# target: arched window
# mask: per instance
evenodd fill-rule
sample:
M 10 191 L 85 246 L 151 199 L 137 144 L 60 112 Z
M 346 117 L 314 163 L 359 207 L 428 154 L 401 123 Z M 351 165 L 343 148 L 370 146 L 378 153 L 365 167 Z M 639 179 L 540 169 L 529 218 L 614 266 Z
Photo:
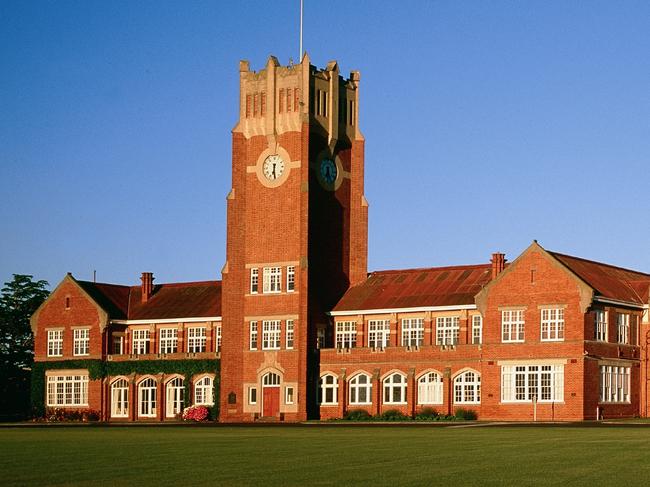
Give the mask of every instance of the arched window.
M 457 376 L 454 380 L 454 403 L 459 404 L 476 404 L 480 403 L 480 376 L 478 373 L 471 371 L 467 371 Z
M 326 374 L 320 378 L 320 404 L 328 405 L 337 404 L 338 402 L 338 381 L 337 377 L 331 374 Z
M 157 383 L 152 377 L 139 382 L 138 388 L 139 416 L 144 417 L 156 417 L 156 401 Z
M 128 417 L 128 411 L 129 405 L 128 401 L 129 387 L 128 381 L 122 378 L 115 381 L 111 384 L 111 417 L 120 418 Z
M 194 405 L 214 405 L 214 398 L 213 379 L 210 377 L 204 377 L 195 382 L 194 391 Z
M 372 385 L 371 376 L 364 374 L 359 374 L 350 380 L 349 384 L 350 404 L 372 404 Z
M 279 386 L 280 384 L 280 376 L 277 374 L 270 372 L 263 376 L 263 386 Z
M 443 404 L 443 379 L 441 375 L 435 372 L 430 372 L 423 375 L 418 381 L 418 404 Z
M 407 380 L 405 376 L 396 372 L 385 378 L 383 382 L 384 388 L 384 395 L 383 400 L 385 404 L 406 404 L 406 388 Z
M 166 417 L 172 418 L 181 413 L 182 413 L 184 402 L 184 382 L 182 378 L 178 377 L 167 382 L 166 389 Z

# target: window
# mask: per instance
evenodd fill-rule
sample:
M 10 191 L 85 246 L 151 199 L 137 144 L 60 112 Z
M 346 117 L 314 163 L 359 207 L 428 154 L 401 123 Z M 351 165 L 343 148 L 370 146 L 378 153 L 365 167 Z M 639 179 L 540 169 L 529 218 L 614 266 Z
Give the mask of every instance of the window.
M 423 318 L 416 318 L 412 319 L 402 319 L 402 346 L 419 346 L 423 344 L 424 336 L 424 322 Z
M 146 329 L 136 329 L 132 333 L 133 337 L 132 350 L 133 348 L 132 354 L 145 354 L 149 353 L 150 339 L 150 331 Z
M 611 403 L 630 403 L 630 367 L 605 365 L 600 366 L 600 402 Z
M 617 316 L 617 342 L 621 344 L 629 344 L 630 332 L 630 314 L 620 313 Z
M 285 390 L 285 404 L 293 404 L 294 402 L 294 388 L 292 387 L 286 387 Z
M 249 326 L 250 330 L 250 350 L 257 350 L 258 346 L 258 325 L 257 321 L 251 321 Z
M 147 378 L 139 383 L 138 388 L 139 416 L 144 417 L 156 417 L 156 400 L 157 384 L 155 380 L 151 378 Z
M 258 93 L 254 93 L 253 98 L 253 116 L 256 117 L 257 117 L 258 113 Z
M 393 373 L 384 379 L 384 403 L 389 404 L 406 404 L 406 386 L 407 380 L 405 376 L 399 373 Z
M 281 381 L 279 375 L 272 372 L 268 372 L 270 373 L 265 374 L 262 381 L 264 387 L 265 386 L 279 386 Z
M 88 375 L 77 374 L 76 375 L 47 376 L 47 406 L 88 406 Z
M 291 112 L 292 111 L 291 107 L 292 101 L 292 92 L 291 88 L 287 88 L 286 93 L 286 110 L 287 112 Z
M 455 316 L 456 317 L 438 317 L 436 323 L 436 345 L 454 345 L 458 344 L 459 338 L 459 317 Z
M 260 94 L 260 114 L 261 116 L 265 116 L 266 112 L 266 94 L 263 90 Z
M 63 340 L 63 330 L 48 330 L 48 349 L 47 356 L 52 357 L 62 356 Z
M 129 386 L 127 379 L 122 378 L 115 381 L 111 386 L 111 417 L 121 418 L 128 417 L 128 410 L 129 406 L 128 402 Z
M 263 293 L 277 293 L 281 292 L 281 267 L 267 267 L 263 269 Z
M 177 339 L 178 331 L 176 328 L 164 328 L 160 330 L 160 338 L 159 353 L 176 353 L 178 348 L 178 337 Z
M 187 329 L 188 337 L 188 346 L 187 351 L 190 353 L 200 353 L 206 351 L 206 342 L 207 338 L 206 327 L 192 327 Z
M 112 352 L 113 354 L 117 354 L 119 355 L 124 353 L 124 337 L 121 335 L 113 335 L 113 343 Z
M 524 342 L 524 327 L 525 323 L 524 318 L 524 310 L 504 310 L 502 313 L 502 342 Z
M 251 114 L 251 95 L 246 95 L 245 114 L 246 118 L 249 118 Z
M 221 351 L 222 341 L 222 326 L 217 324 L 216 329 L 216 352 L 220 352 Z
M 338 381 L 337 377 L 331 374 L 327 374 L 320 378 L 320 396 L 319 403 L 322 405 L 334 405 L 338 403 Z
M 368 346 L 374 348 L 380 348 L 382 349 L 388 347 L 390 342 L 390 320 L 370 320 L 369 323 L 368 342 Z
M 258 293 L 259 283 L 259 270 L 256 268 L 252 268 L 250 271 L 250 293 L 252 294 L 256 294 Z
M 70 309 L 71 305 L 71 299 L 70 297 L 66 297 L 65 300 L 65 308 L 66 310 Z
M 280 349 L 281 324 L 280 320 L 263 320 L 263 327 L 262 350 L 271 350 Z
M 284 97 L 285 97 L 284 93 L 284 89 L 283 88 L 279 90 L 279 98 L 278 109 L 279 113 L 282 113 L 284 110 Z
M 319 349 L 324 348 L 325 344 L 326 334 L 326 330 L 323 328 L 317 328 L 317 339 L 316 348 Z
M 457 376 L 454 380 L 454 404 L 480 404 L 480 376 L 478 373 L 471 371 L 467 371 Z
M 182 413 L 184 402 L 184 391 L 185 389 L 182 378 L 178 377 L 168 381 L 166 388 L 166 417 L 171 418 L 175 417 L 181 413 Z
M 287 269 L 287 284 L 286 286 L 287 292 L 294 292 L 295 288 L 295 266 L 288 266 Z
M 443 404 L 443 378 L 438 372 L 430 372 L 423 375 L 418 381 L 418 404 Z
M 356 344 L 356 325 L 357 325 L 355 321 L 349 321 L 345 322 L 336 322 L 336 348 L 355 348 Z
M 550 309 L 541 309 L 541 341 L 564 341 L 564 308 L 552 308 Z
M 608 327 L 607 320 L 607 312 L 603 310 L 596 310 L 594 318 L 595 323 L 594 338 L 599 341 L 608 341 L 608 335 L 607 331 Z
M 535 399 L 539 402 L 563 402 L 564 365 L 514 365 L 502 366 L 501 397 L 502 402 L 531 402 Z
M 350 99 L 349 103 L 348 116 L 348 124 L 352 126 L 354 125 L 355 107 L 355 101 Z
M 472 344 L 482 344 L 482 315 L 474 315 L 472 318 Z
M 294 111 L 298 111 L 299 103 L 300 103 L 300 99 L 299 94 L 300 96 L 300 92 L 299 88 L 294 88 Z
M 286 323 L 286 349 L 293 349 L 294 347 L 294 320 L 287 320 Z
M 89 353 L 89 329 L 73 329 L 73 353 L 75 356 L 88 355 Z
M 204 377 L 195 382 L 194 391 L 194 405 L 205 405 L 210 406 L 214 404 L 214 394 L 213 379 L 210 377 Z
M 257 404 L 257 388 L 255 387 L 250 387 L 248 390 L 248 403 L 252 405 Z
M 364 374 L 360 374 L 351 379 L 349 387 L 350 400 L 350 404 L 372 404 L 372 387 L 371 376 Z

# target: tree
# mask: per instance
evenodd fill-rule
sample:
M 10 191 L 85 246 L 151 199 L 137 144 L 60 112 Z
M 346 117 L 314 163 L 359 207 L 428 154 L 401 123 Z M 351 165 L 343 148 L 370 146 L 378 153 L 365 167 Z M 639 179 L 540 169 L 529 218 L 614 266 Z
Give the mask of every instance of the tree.
M 34 281 L 31 275 L 14 274 L 12 281 L 6 283 L 0 293 L 0 418 L 9 419 L 18 419 L 26 417 L 29 411 L 30 373 L 30 368 L 33 361 L 33 337 L 30 325 L 30 317 L 47 297 L 50 292 L 46 289 L 48 284 L 45 280 Z

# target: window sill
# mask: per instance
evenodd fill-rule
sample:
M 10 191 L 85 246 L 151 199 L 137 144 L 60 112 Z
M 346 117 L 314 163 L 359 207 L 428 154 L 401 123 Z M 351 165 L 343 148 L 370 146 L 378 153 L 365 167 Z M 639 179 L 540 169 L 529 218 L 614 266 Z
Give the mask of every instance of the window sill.
M 372 405 L 372 402 L 356 403 L 351 403 L 350 401 L 349 405 L 352 406 L 368 406 Z
M 339 405 L 338 403 L 322 403 L 321 402 L 320 407 L 335 407 Z

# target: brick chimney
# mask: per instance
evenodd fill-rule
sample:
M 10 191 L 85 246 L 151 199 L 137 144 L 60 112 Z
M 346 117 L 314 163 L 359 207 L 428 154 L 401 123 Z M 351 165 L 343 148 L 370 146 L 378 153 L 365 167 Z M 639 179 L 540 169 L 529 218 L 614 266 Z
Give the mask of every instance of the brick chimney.
M 149 272 L 143 272 L 141 278 L 142 284 L 141 288 L 142 290 L 142 294 L 141 299 L 142 303 L 146 303 L 152 295 L 153 291 L 153 282 L 154 280 L 153 273 Z
M 501 273 L 504 270 L 506 261 L 505 254 L 496 252 L 492 254 L 491 262 L 492 266 L 492 279 L 496 278 L 500 272 Z

